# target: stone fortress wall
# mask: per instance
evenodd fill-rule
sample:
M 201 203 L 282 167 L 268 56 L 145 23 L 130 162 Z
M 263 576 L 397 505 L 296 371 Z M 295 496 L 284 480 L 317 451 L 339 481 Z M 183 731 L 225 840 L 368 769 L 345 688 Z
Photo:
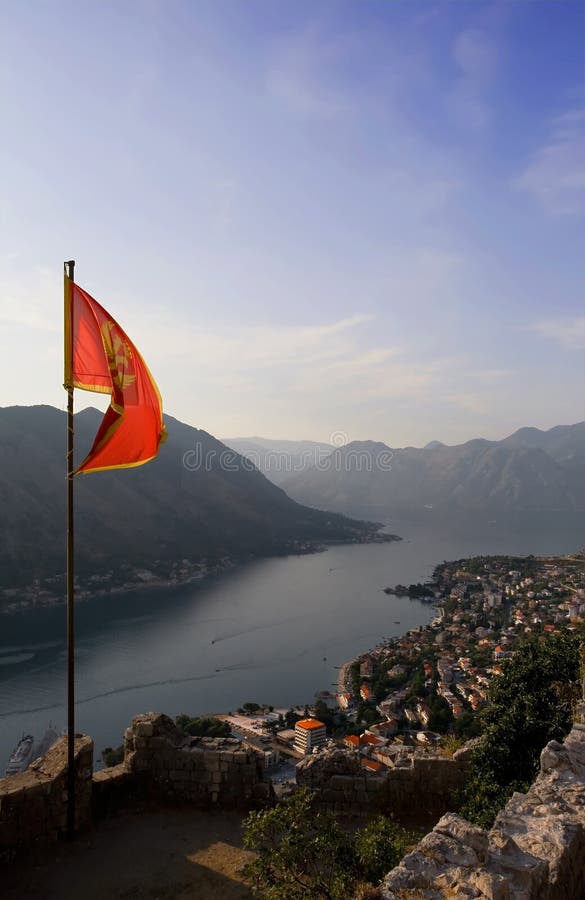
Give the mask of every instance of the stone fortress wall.
M 151 713 L 135 717 L 125 734 L 125 759 L 120 765 L 93 774 L 93 742 L 88 736 L 77 736 L 75 746 L 76 770 L 76 826 L 80 831 L 118 809 L 140 803 L 190 804 L 199 808 L 249 809 L 273 802 L 272 786 L 262 781 L 262 758 L 253 749 L 235 739 L 184 737 L 170 718 L 162 714 Z M 67 740 L 62 736 L 43 757 L 33 763 L 26 772 L 0 779 L 0 859 L 9 858 L 20 850 L 35 844 L 50 843 L 65 835 L 67 804 Z
M 56 840 L 66 831 L 67 807 L 67 738 L 60 738 L 44 756 L 33 762 L 27 771 L 0 780 L 0 859 L 8 857 L 16 850 L 37 843 L 48 843 Z M 92 784 L 93 742 L 87 736 L 77 736 L 75 742 L 76 788 L 76 828 L 82 830 L 92 822 Z
M 585 701 L 579 705 L 574 726 L 564 743 L 550 742 L 541 753 L 541 772 L 527 794 L 515 794 L 487 833 L 453 814 L 453 793 L 465 778 L 466 754 L 453 759 L 415 758 L 383 775 L 366 774 L 351 751 L 328 748 L 300 762 L 297 782 L 315 789 L 323 805 L 347 816 L 383 811 L 406 823 L 422 815 L 439 822 L 385 879 L 382 894 L 385 900 L 455 897 L 486 898 L 493 900 L 555 900 L 585 896 Z M 262 781 L 262 755 L 235 739 L 185 738 L 166 715 L 152 713 L 135 717 L 125 736 L 125 759 L 121 765 L 92 774 L 93 743 L 87 736 L 76 737 L 76 825 L 81 830 L 119 808 L 136 803 L 188 804 L 210 809 L 258 808 L 275 802 L 271 784 Z M 66 738 L 61 738 L 43 758 L 34 762 L 27 772 L 0 780 L 0 860 L 32 845 L 55 841 L 64 834 L 66 823 Z
M 297 784 L 309 787 L 315 792 L 321 805 L 340 815 L 361 816 L 384 812 L 406 827 L 431 828 L 444 813 L 455 808 L 455 797 L 465 782 L 469 753 L 463 748 L 455 753 L 453 758 L 407 754 L 398 759 L 394 767 L 378 773 L 370 772 L 360 764 L 359 757 L 355 752 L 332 747 L 304 759 L 297 765 Z

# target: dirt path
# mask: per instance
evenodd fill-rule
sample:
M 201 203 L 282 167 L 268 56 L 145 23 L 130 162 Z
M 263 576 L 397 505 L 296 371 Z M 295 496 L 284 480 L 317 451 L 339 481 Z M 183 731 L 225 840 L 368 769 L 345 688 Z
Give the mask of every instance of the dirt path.
M 154 812 L 126 814 L 104 821 L 97 829 L 80 836 L 73 844 L 60 844 L 50 850 L 39 851 L 0 870 L 2 900 L 110 900 L 227 900 L 249 900 L 252 896 L 241 875 L 241 868 L 252 855 L 242 848 L 242 817 L 234 813 L 207 813 L 189 810 L 159 810 Z

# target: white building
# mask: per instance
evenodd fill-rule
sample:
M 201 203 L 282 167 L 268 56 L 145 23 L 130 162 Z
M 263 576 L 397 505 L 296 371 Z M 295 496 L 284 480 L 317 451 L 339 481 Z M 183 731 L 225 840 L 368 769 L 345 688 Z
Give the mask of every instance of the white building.
M 295 737 L 294 748 L 305 755 L 310 754 L 315 747 L 319 747 L 325 744 L 326 740 L 326 726 L 319 720 L 311 718 L 298 721 L 295 725 Z

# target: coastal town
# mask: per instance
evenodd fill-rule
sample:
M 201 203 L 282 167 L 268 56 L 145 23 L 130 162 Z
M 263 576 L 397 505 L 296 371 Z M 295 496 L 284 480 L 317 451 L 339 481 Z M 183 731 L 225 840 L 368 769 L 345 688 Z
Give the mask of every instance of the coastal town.
M 413 602 L 430 603 L 436 612 L 430 624 L 385 641 L 339 667 L 337 690 L 319 690 L 312 704 L 285 709 L 250 701 L 237 710 L 189 721 L 196 726 L 188 734 L 214 734 L 219 723 L 224 730 L 218 733 L 243 738 L 263 755 L 266 775 L 276 785 L 295 781 L 295 764 L 323 746 L 343 748 L 355 752 L 365 770 L 374 773 L 406 764 L 416 755 L 451 754 L 480 732 L 479 714 L 489 703 L 489 684 L 503 673 L 506 660 L 513 657 L 518 641 L 531 634 L 543 640 L 563 629 L 574 630 L 585 620 L 585 550 L 569 556 L 553 557 L 482 556 L 441 563 L 428 583 L 384 588 L 391 619 L 393 595 L 408 595 Z M 204 565 L 194 567 L 185 560 L 172 573 L 174 583 L 202 578 L 229 567 L 231 561 L 226 558 L 215 567 Z M 159 580 L 147 571 L 136 573 L 143 586 Z
M 411 755 L 452 752 L 479 733 L 478 713 L 489 703 L 489 683 L 502 674 L 506 659 L 511 658 L 520 639 L 532 634 L 544 640 L 563 629 L 574 630 L 585 618 L 585 550 L 570 556 L 554 557 L 482 556 L 439 564 L 428 584 L 386 589 L 386 594 L 405 593 L 434 604 L 437 613 L 430 625 L 413 630 L 400 637 L 382 643 L 339 668 L 338 692 L 321 691 L 312 707 L 280 710 L 249 703 L 236 714 L 221 717 L 236 731 L 256 742 L 265 751 L 267 768 L 276 764 L 281 754 L 297 760 L 328 743 L 355 750 L 364 769 L 376 772 L 401 764 Z

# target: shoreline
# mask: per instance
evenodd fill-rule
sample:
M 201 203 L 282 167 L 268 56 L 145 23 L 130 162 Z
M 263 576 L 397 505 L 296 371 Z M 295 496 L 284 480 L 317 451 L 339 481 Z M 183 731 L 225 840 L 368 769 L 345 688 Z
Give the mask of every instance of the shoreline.
M 265 559 L 274 559 L 310 555 L 326 552 L 330 547 L 359 545 L 360 546 L 373 543 L 390 543 L 403 540 L 400 536 L 383 532 L 383 525 L 378 531 L 364 535 L 362 540 L 332 541 L 325 543 L 303 544 L 284 552 L 267 555 L 253 555 L 249 557 L 237 559 L 226 557 L 206 571 L 198 570 L 173 579 L 156 576 L 144 581 L 128 583 L 106 588 L 92 590 L 85 587 L 76 586 L 75 603 L 83 603 L 106 597 L 122 596 L 143 590 L 162 590 L 179 588 L 205 581 L 251 562 L 255 562 Z M 27 599 L 15 605 L 9 601 L 0 605 L 0 616 L 13 616 L 33 610 L 49 609 L 66 605 L 66 595 L 61 594 Z M 23 593 L 31 589 L 31 584 L 22 588 Z M 8 589 L 18 591 L 18 587 Z
M 345 662 L 340 666 L 337 685 L 338 689 L 338 693 L 345 693 L 347 689 L 346 684 L 348 671 L 352 665 L 358 657 L 357 656 L 353 659 Z

